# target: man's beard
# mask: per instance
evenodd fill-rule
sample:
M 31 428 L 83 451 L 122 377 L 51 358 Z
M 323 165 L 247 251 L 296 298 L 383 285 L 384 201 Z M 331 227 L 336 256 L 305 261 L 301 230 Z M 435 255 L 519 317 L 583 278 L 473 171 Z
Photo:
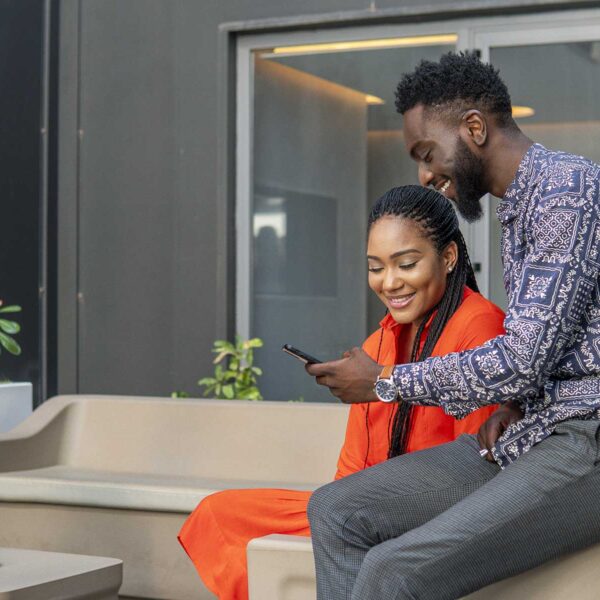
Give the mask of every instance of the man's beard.
M 463 218 L 468 222 L 474 222 L 482 217 L 483 211 L 480 198 L 487 193 L 484 187 L 483 181 L 484 177 L 484 168 L 481 159 L 471 152 L 466 143 L 458 136 L 455 152 L 454 185 L 457 197 L 455 203 L 458 211 Z

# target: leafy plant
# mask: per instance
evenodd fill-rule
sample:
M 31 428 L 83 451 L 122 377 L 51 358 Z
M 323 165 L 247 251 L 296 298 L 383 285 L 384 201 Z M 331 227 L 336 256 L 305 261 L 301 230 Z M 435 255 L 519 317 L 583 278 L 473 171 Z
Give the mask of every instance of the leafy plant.
M 21 307 L 16 305 L 2 306 L 2 302 L 0 299 L 0 345 L 8 352 L 14 355 L 21 355 L 21 348 L 19 344 L 12 336 L 19 333 L 21 329 L 19 324 L 15 321 L 3 318 L 2 314 L 21 312 Z
M 204 396 L 212 396 L 221 399 L 235 399 L 258 400 L 263 399 L 257 384 L 257 379 L 262 373 L 261 368 L 252 365 L 254 358 L 253 353 L 255 348 L 263 347 L 262 339 L 256 338 L 244 341 L 237 335 L 234 343 L 223 340 L 215 340 L 212 352 L 216 354 L 213 364 L 215 364 L 214 377 L 204 377 L 198 381 L 198 385 L 204 386 Z

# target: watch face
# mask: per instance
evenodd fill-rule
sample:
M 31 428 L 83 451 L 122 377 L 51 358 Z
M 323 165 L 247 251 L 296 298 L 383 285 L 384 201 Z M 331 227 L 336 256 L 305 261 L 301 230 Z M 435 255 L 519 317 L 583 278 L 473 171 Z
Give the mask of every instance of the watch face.
M 384 379 L 376 382 L 375 388 L 375 392 L 380 401 L 387 402 L 392 402 L 396 400 L 398 396 L 398 391 L 396 386 L 390 380 Z

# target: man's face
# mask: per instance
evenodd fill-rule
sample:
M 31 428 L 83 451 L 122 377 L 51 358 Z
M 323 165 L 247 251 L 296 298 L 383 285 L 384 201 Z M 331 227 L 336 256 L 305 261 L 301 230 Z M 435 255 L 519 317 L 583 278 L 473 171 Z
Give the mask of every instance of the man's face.
M 422 105 L 418 105 L 404 112 L 404 137 L 406 147 L 411 157 L 417 162 L 420 184 L 426 186 L 432 186 L 455 203 L 459 213 L 470 223 L 482 217 L 481 197 L 487 192 L 484 182 L 484 167 L 480 158 L 473 153 L 465 141 L 460 137 L 458 127 L 452 127 L 431 113 L 427 114 Z

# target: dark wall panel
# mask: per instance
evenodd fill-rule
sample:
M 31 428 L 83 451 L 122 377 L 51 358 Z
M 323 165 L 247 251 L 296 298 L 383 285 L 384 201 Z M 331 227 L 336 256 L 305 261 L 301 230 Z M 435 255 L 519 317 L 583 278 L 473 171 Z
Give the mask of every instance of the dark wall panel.
M 15 381 L 33 381 L 34 393 L 39 400 L 40 368 L 40 305 L 38 288 L 40 280 L 40 178 L 41 168 L 40 137 L 42 93 L 42 64 L 44 9 L 42 0 L 1 0 L 0 6 L 0 298 L 7 304 L 21 304 L 23 312 L 15 317 L 22 323 L 22 332 L 17 336 L 24 353 L 17 358 L 3 351 L 0 357 L 0 379 L 5 377 Z
M 228 236 L 231 251 L 234 234 L 231 211 L 225 223 L 219 175 L 223 170 L 219 150 L 224 143 L 220 117 L 229 110 L 218 93 L 223 79 L 223 35 L 218 32 L 222 23 L 293 17 L 363 11 L 366 18 L 372 8 L 445 10 L 455 8 L 455 0 L 439 0 L 424 5 L 421 0 L 374 2 L 367 0 L 246 1 L 241 0 L 61 0 L 62 20 L 61 47 L 69 50 L 60 60 L 72 79 L 61 91 L 61 106 L 75 106 L 79 117 L 66 114 L 67 129 L 61 131 L 62 156 L 69 157 L 59 168 L 70 195 L 59 195 L 59 202 L 70 214 L 79 209 L 79 221 L 60 231 L 59 247 L 69 249 L 63 256 L 77 255 L 77 265 L 58 277 L 72 282 L 61 290 L 61 306 L 73 306 L 79 290 L 79 319 L 60 330 L 62 365 L 61 380 L 70 382 L 63 389 L 93 392 L 165 394 L 176 388 L 198 393 L 195 381 L 212 370 L 211 341 L 226 334 L 222 308 L 232 302 L 231 291 L 225 285 L 232 256 L 224 256 L 223 236 Z M 501 7 L 501 0 L 474 4 Z M 75 289 L 73 270 L 78 272 L 80 290 Z
M 169 3 L 104 2 L 85 4 L 81 19 L 79 198 L 79 364 L 80 392 L 145 394 L 169 392 L 169 367 L 173 359 L 173 271 L 175 236 L 173 226 L 178 207 L 176 174 L 174 168 L 178 153 L 175 129 L 173 48 L 175 35 Z

